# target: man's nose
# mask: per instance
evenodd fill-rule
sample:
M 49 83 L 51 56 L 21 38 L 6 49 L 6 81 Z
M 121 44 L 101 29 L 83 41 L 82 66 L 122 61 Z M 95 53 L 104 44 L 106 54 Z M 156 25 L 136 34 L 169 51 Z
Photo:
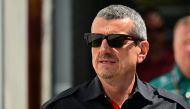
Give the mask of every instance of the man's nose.
M 101 44 L 100 49 L 106 51 L 104 50 L 108 50 L 112 47 L 110 47 L 107 40 L 105 39 L 104 39 Z

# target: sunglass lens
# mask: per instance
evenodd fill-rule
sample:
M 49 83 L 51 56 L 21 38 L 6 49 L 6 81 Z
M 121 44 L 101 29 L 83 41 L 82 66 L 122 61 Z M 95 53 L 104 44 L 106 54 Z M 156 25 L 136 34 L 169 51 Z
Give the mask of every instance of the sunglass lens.
M 100 37 L 95 37 L 97 38 L 93 38 L 93 40 L 92 40 L 90 45 L 93 47 L 97 47 L 101 46 L 102 40 L 102 38 Z
M 118 35 L 114 34 L 116 35 L 110 35 L 108 38 L 108 43 L 110 47 L 119 48 L 123 46 L 124 40 L 125 40 L 123 36 Z
M 101 35 L 95 34 L 90 34 L 86 36 L 86 40 L 88 45 L 92 47 L 97 47 L 101 46 L 102 41 L 103 39 Z
M 117 48 L 119 48 L 123 46 L 125 39 L 126 36 L 124 36 L 120 34 L 111 34 L 107 36 L 101 35 L 103 34 L 98 34 L 86 33 L 85 35 L 85 39 L 88 45 L 92 47 L 100 47 L 103 39 L 106 39 L 110 47 Z

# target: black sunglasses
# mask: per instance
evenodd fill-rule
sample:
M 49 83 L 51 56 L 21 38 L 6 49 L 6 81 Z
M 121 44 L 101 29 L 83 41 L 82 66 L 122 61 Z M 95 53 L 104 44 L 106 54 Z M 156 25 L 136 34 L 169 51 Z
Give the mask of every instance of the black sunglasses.
M 121 34 L 111 34 L 107 35 L 96 33 L 85 33 L 84 38 L 87 44 L 91 47 L 100 47 L 103 40 L 106 39 L 110 47 L 117 48 L 119 48 L 123 46 L 124 45 L 124 41 L 127 40 L 132 40 L 136 42 L 138 41 L 142 41 L 143 39 L 135 37 L 129 35 Z

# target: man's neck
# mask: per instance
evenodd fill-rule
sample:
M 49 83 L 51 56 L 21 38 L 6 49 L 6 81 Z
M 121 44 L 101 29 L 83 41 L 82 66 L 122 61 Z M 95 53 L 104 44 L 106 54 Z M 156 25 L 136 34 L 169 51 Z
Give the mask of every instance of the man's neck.
M 131 75 L 128 75 L 127 77 L 114 80 L 115 79 L 111 80 L 110 79 L 108 80 L 100 79 L 101 82 L 104 90 L 106 94 L 120 106 L 125 102 L 125 99 L 126 101 L 131 93 L 132 93 L 135 82 L 135 74 Z

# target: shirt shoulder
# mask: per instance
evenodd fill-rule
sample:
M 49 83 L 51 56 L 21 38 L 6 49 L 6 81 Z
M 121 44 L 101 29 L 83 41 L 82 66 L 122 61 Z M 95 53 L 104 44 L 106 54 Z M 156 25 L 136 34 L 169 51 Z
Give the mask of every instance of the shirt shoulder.
M 72 97 L 79 91 L 80 87 L 84 87 L 86 83 L 84 83 L 80 85 L 72 88 L 70 88 L 60 93 L 46 102 L 46 103 L 42 105 L 42 109 L 55 109 L 53 108 L 57 103 L 58 105 L 61 100 L 62 104 L 64 100 L 66 104 L 68 102 L 70 102 L 67 100 L 71 100 Z
M 81 109 L 86 108 L 86 106 L 90 107 L 90 104 L 86 103 L 86 102 L 101 96 L 102 98 L 104 94 L 104 93 L 99 82 L 98 77 L 93 78 L 95 79 L 91 79 L 88 81 L 73 88 L 71 88 L 59 94 L 55 97 L 51 99 L 42 106 L 42 109 Z
M 42 109 L 50 109 L 53 105 L 54 104 L 62 99 L 63 99 L 73 94 L 77 91 L 78 88 L 77 87 L 75 88 L 70 88 L 62 92 L 56 96 L 47 101 L 44 105 L 43 103 Z
M 175 103 L 180 107 L 184 109 L 190 109 L 190 108 L 187 103 L 188 102 L 184 102 L 186 101 L 182 98 L 182 96 L 177 95 L 164 89 L 158 88 L 154 88 L 156 89 L 159 96 L 164 99 L 171 102 Z

